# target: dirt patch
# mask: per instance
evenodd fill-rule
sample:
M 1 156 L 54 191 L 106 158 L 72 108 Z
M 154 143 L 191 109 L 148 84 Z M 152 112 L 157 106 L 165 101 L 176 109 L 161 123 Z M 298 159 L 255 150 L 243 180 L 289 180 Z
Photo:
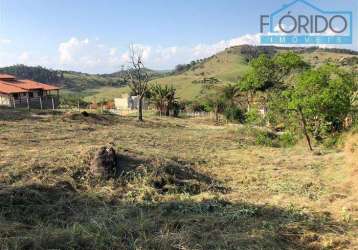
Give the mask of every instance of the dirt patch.
M 105 115 L 93 113 L 89 113 L 84 111 L 85 112 L 77 113 L 68 113 L 64 114 L 63 119 L 65 121 L 74 121 L 87 123 L 92 124 L 109 125 L 113 124 L 114 120 L 115 120 L 113 116 L 114 115 Z
M 216 180 L 208 175 L 201 173 L 195 170 L 190 166 L 185 166 L 173 161 L 168 161 L 166 164 L 161 166 L 153 171 L 150 178 L 150 184 L 159 191 L 163 193 L 174 193 L 178 192 L 182 193 L 197 194 L 208 191 L 218 192 L 225 193 L 229 191 L 229 188 L 225 187 L 222 183 Z
M 115 175 L 111 175 L 110 179 L 115 182 L 117 187 L 120 186 L 127 192 L 129 187 L 138 186 L 138 182 L 142 183 L 143 187 L 152 188 L 157 194 L 169 194 L 184 193 L 196 195 L 205 192 L 212 192 L 227 193 L 230 189 L 221 182 L 215 179 L 208 174 L 200 172 L 189 165 L 180 163 L 176 161 L 165 159 L 148 158 L 135 152 L 124 150 L 118 150 L 114 157 L 111 153 L 112 151 L 102 147 L 97 153 L 91 151 L 87 157 L 86 163 L 88 167 L 79 173 L 79 176 L 73 176 L 74 179 L 78 181 L 88 178 L 96 185 L 101 185 L 101 182 L 93 181 L 99 176 L 93 174 L 93 165 L 100 164 L 100 169 L 103 164 L 109 164 L 112 168 L 114 163 L 120 171 L 116 171 Z M 102 159 L 104 154 L 106 159 Z

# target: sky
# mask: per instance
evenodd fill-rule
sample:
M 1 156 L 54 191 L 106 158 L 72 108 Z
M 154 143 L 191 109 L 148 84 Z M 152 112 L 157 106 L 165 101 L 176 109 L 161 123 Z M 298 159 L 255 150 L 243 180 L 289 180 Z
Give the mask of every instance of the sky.
M 293 0 L 147 0 L 131 1 L 127 0 L 0 0 L 0 66 L 23 64 L 34 66 L 40 65 L 48 68 L 79 71 L 90 73 L 109 73 L 119 70 L 121 66 L 128 63 L 128 45 L 133 44 L 142 50 L 146 66 L 153 69 L 173 69 L 175 65 L 210 56 L 230 46 L 245 44 L 259 45 L 260 15 L 269 14 Z M 354 30 L 357 30 L 358 0 L 308 0 L 313 4 L 327 10 L 349 10 L 354 12 Z M 358 40 L 355 33 L 354 44 L 346 48 L 358 50 Z

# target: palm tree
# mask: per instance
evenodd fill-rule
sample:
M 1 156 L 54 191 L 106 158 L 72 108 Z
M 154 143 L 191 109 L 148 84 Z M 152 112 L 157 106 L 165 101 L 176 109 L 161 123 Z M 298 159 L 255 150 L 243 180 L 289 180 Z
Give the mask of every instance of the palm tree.
M 223 98 L 227 101 L 228 105 L 228 106 L 232 107 L 236 105 L 235 104 L 237 97 L 239 97 L 241 92 L 240 89 L 240 87 L 236 84 L 231 84 L 229 83 L 222 88 Z
M 159 112 L 161 117 L 161 115 L 165 108 L 165 98 L 166 94 L 164 90 L 161 85 L 157 84 L 155 84 L 151 86 L 150 91 L 150 98 L 151 102 L 155 105 L 156 108 Z
M 174 107 L 175 102 L 177 98 L 175 97 L 176 91 L 176 89 L 172 86 L 168 87 L 166 84 L 165 88 L 166 94 L 166 116 L 169 116 L 170 114 L 170 109 L 171 111 Z
M 173 109 L 176 99 L 175 95 L 176 93 L 176 89 L 172 86 L 156 84 L 155 84 L 151 87 L 150 91 L 151 95 L 151 100 L 154 104 L 160 114 L 160 117 L 163 113 L 167 116 L 169 116 L 171 108 L 172 109 Z

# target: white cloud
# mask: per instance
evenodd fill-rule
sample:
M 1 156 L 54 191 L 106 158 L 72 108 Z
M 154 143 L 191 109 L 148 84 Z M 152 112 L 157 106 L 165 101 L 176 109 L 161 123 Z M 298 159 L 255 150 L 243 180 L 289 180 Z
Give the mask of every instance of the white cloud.
M 109 47 L 104 44 L 100 43 L 99 39 L 90 40 L 89 38 L 81 39 L 74 37 L 66 41 L 59 44 L 58 51 L 58 64 L 59 68 L 69 70 L 74 70 L 88 72 L 108 72 L 118 70 L 123 62 L 122 58 L 117 48 Z
M 99 39 L 88 39 L 90 38 L 81 39 L 74 37 L 66 41 L 59 44 L 58 51 L 58 67 L 62 69 L 74 70 L 88 72 L 111 72 L 119 69 L 121 65 L 129 63 L 129 54 L 128 50 L 120 50 L 119 48 L 111 47 L 101 43 Z M 171 46 L 167 47 L 161 46 L 153 46 L 142 44 L 133 44 L 132 46 L 142 52 L 143 59 L 147 67 L 158 69 L 169 69 L 180 63 L 187 63 L 194 60 L 210 56 L 231 46 L 246 44 L 255 45 L 259 45 L 259 34 L 247 35 L 228 40 L 223 40 L 213 44 L 200 44 L 190 47 L 185 47 Z
M 0 45 L 10 44 L 11 42 L 11 40 L 9 39 L 0 38 Z
M 110 55 L 112 56 L 116 55 L 117 51 L 119 51 L 115 48 L 111 48 L 110 51 Z
M 44 55 L 39 52 L 35 53 L 31 51 L 13 52 L 0 46 L 0 66 L 22 63 L 28 65 L 39 65 L 51 68 L 78 71 L 92 73 L 110 73 L 118 70 L 129 62 L 129 56 L 128 49 L 117 47 L 109 46 L 97 38 L 94 39 L 73 37 L 59 44 L 57 52 L 54 56 Z M 260 34 L 248 34 L 231 39 L 223 40 L 213 43 L 202 43 L 191 46 L 165 46 L 157 45 L 153 46 L 144 44 L 133 44 L 134 48 L 141 50 L 143 54 L 143 59 L 146 67 L 157 69 L 170 69 L 179 64 L 188 63 L 193 60 L 209 57 L 232 46 L 245 45 L 260 45 Z M 347 48 L 354 48 L 358 49 L 356 45 Z
M 22 52 L 19 56 L 19 61 L 23 63 L 25 63 L 29 60 L 30 56 L 30 53 L 26 51 L 24 52 Z
M 41 55 L 36 53 L 32 53 L 27 51 L 19 52 L 12 52 L 5 50 L 0 50 L 0 67 L 2 67 L 17 64 L 24 64 L 30 66 L 43 66 L 53 68 L 51 67 L 56 67 L 56 62 L 52 59 L 51 58 L 45 55 Z
M 228 40 L 223 40 L 213 44 L 199 44 L 193 47 L 192 50 L 194 57 L 193 59 L 197 59 L 210 56 L 222 51 L 227 48 L 240 45 L 259 45 L 260 41 L 260 34 L 249 34 L 242 36 Z
M 129 54 L 128 49 L 120 50 L 119 48 L 111 47 L 101 43 L 99 39 L 90 40 L 89 38 L 84 39 L 72 38 L 65 42 L 61 43 L 59 47 L 59 62 L 60 68 L 96 73 L 111 72 L 118 70 L 121 66 L 129 63 Z M 193 60 L 209 57 L 232 46 L 245 45 L 252 45 L 256 46 L 260 45 L 260 33 L 255 34 L 249 34 L 226 40 L 222 40 L 213 44 L 206 43 L 202 43 L 192 46 L 169 46 L 167 47 L 158 45 L 153 46 L 142 44 L 134 44 L 133 47 L 142 52 L 145 65 L 150 68 L 157 69 L 169 69 L 173 68 L 178 64 L 188 63 Z M 277 44 L 276 46 L 291 46 L 289 45 L 281 45 Z

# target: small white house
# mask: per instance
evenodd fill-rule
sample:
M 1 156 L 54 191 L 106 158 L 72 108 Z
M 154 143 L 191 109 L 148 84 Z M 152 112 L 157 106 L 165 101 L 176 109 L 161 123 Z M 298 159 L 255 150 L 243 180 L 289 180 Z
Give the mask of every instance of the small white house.
M 129 96 L 127 93 L 120 98 L 115 98 L 114 100 L 115 108 L 118 110 L 135 110 L 139 109 L 139 96 Z M 145 98 L 143 100 L 143 109 L 148 109 L 148 104 Z

